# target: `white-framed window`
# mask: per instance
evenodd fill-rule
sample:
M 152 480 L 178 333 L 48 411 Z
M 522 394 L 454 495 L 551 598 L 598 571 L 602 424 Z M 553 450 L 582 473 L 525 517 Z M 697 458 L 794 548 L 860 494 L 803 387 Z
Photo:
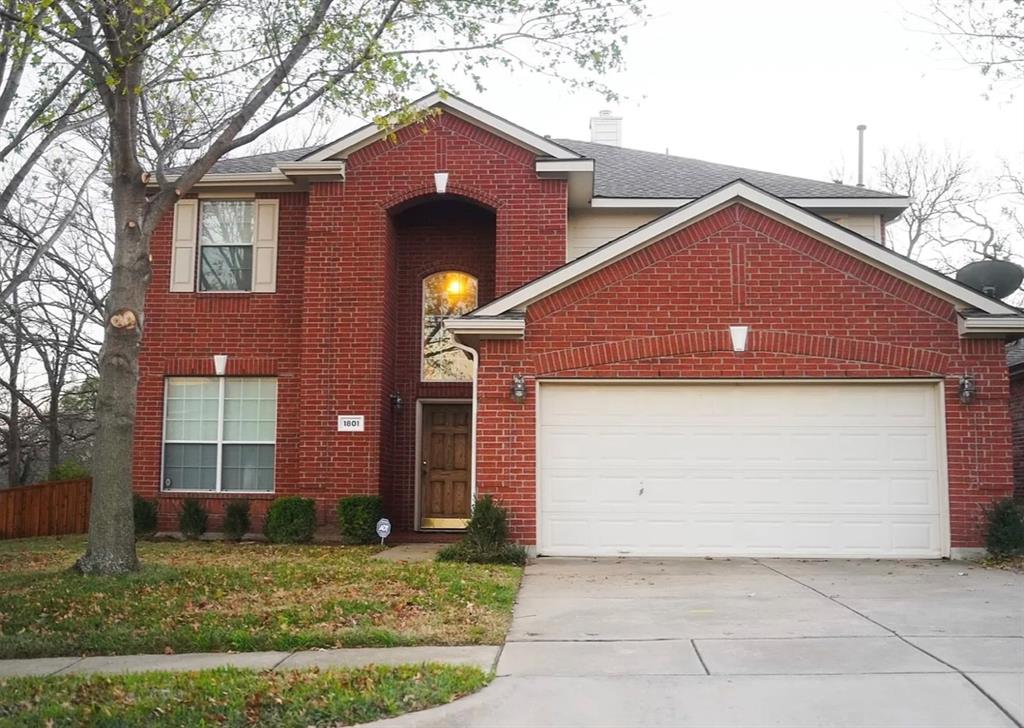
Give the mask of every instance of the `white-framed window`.
M 255 200 L 201 200 L 198 236 L 199 249 L 198 278 L 200 291 L 248 291 L 252 290 L 255 222 Z
M 446 382 L 472 381 L 472 363 L 465 353 L 454 346 L 454 337 L 442 325 L 446 317 L 462 315 L 478 307 L 478 279 L 467 273 L 456 271 L 442 271 L 425 277 L 423 281 L 421 377 L 423 381 Z
M 238 492 L 273 492 L 275 468 L 277 381 L 273 378 L 173 377 L 166 379 L 164 425 L 162 490 L 167 491 Z

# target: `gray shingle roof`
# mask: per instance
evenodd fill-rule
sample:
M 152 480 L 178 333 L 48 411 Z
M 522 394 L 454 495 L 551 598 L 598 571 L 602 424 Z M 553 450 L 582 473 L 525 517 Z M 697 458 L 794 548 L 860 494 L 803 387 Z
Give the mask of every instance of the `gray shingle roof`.
M 884 192 L 713 163 L 699 160 L 568 139 L 554 139 L 553 141 L 595 161 L 595 197 L 698 198 L 737 179 L 742 179 L 780 197 L 830 197 L 891 198 L 896 196 Z M 211 170 L 212 174 L 269 172 L 278 162 L 298 160 L 321 147 L 306 147 L 218 161 Z
M 720 164 L 694 159 L 567 139 L 553 140 L 584 156 L 595 160 L 595 197 L 685 198 L 698 198 L 737 179 L 742 179 L 778 197 L 832 197 L 891 198 L 897 195 L 859 187 L 819 181 Z
M 270 172 L 277 163 L 295 161 L 321 147 L 316 146 L 265 153 L 249 156 L 223 159 L 215 163 L 211 169 L 209 174 L 237 174 Z M 169 175 L 179 172 L 182 168 L 168 169 Z

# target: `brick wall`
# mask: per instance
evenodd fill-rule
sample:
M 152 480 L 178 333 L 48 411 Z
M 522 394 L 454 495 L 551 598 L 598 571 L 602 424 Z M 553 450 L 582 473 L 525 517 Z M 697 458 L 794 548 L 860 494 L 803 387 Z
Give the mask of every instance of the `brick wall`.
M 400 303 L 414 275 L 398 266 L 400 241 L 390 213 L 424 200 L 436 200 L 434 172 L 449 171 L 449 193 L 495 211 L 489 272 L 483 276 L 486 296 L 504 293 L 564 263 L 567 192 L 565 180 L 539 180 L 534 169 L 536 155 L 446 113 L 359 150 L 349 157 L 345 182 L 313 182 L 307 191 L 277 195 L 282 200 L 277 290 L 275 294 L 176 294 L 168 293 L 171 216 L 163 221 L 152 242 L 154 274 L 146 305 L 145 334 L 142 348 L 134 465 L 135 491 L 160 500 L 160 528 L 174 529 L 180 495 L 159 495 L 164 377 L 184 374 L 213 375 L 211 355 L 227 353 L 229 375 L 275 375 L 279 380 L 276 495 L 302 494 L 316 499 L 321 522 L 333 521 L 334 505 L 343 495 L 382 492 L 395 497 L 402 524 L 410 523 L 412 495 L 408 487 L 414 443 L 408 427 L 416 405 L 411 397 L 394 425 L 388 397 L 398 384 L 409 386 L 412 363 L 406 333 L 420 321 L 417 307 Z M 338 414 L 364 414 L 365 433 L 337 433 Z M 219 530 L 223 502 L 233 495 L 203 497 L 212 513 L 211 530 Z M 268 496 L 252 497 L 257 528 Z M 438 269 L 461 262 L 459 254 L 436 259 Z M 462 259 L 467 267 L 484 263 Z M 432 267 L 422 258 L 418 269 Z M 396 446 L 396 429 L 404 434 Z M 400 485 L 390 489 L 392 476 Z
M 1001 340 L 964 341 L 958 337 L 953 306 L 742 205 L 733 205 L 530 306 L 525 341 L 486 341 L 481 346 L 478 434 L 478 491 L 493 493 L 512 508 L 513 535 L 524 543 L 536 543 L 535 446 L 536 379 L 570 377 L 650 378 L 673 377 L 859 377 L 942 377 L 945 381 L 952 546 L 979 546 L 982 507 L 1012 490 L 1006 371 Z M 958 403 L 957 378 L 969 370 L 979 381 L 979 400 L 968 407 Z M 726 328 L 735 323 L 752 327 L 747 352 L 734 354 Z M 525 404 L 515 404 L 507 394 L 513 373 L 525 374 L 530 392 Z
M 304 265 L 303 261 L 306 217 L 306 195 L 302 193 L 280 194 L 278 289 L 276 294 L 188 294 L 168 292 L 170 269 L 170 216 L 162 222 L 152 241 L 153 279 L 147 296 L 139 371 L 140 375 L 136 420 L 133 476 L 136 493 L 149 498 L 159 497 L 159 529 L 177 531 L 177 514 L 182 496 L 175 494 L 160 495 L 164 378 L 168 376 L 213 376 L 212 354 L 229 354 L 227 374 L 237 376 L 257 375 L 277 376 L 280 401 L 297 401 L 299 394 L 299 359 L 295 341 L 300 328 Z M 297 456 L 302 422 L 299 409 L 292 407 L 279 407 L 277 430 L 277 494 L 300 493 Z M 211 515 L 210 531 L 220 531 L 224 503 L 233 495 L 204 498 Z M 254 496 L 252 509 L 254 517 L 261 518 L 267 496 Z
M 1024 372 L 1019 372 L 1011 378 L 1009 387 L 1010 395 L 1009 406 L 1012 425 L 1012 439 L 1014 486 L 1014 494 L 1017 499 L 1024 500 Z

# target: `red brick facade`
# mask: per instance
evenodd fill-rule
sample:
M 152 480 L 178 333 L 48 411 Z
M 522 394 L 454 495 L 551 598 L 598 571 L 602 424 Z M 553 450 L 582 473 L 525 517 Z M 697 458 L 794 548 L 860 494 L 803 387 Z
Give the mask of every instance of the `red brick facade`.
M 1020 500 L 1024 500 L 1024 372 L 1016 371 L 1011 377 L 1009 386 L 1010 396 L 1009 406 L 1012 425 L 1012 439 L 1014 490 L 1015 497 Z
M 141 356 L 134 476 L 138 494 L 159 498 L 161 529 L 174 530 L 181 494 L 160 494 L 164 377 L 179 375 L 213 375 L 212 354 L 228 353 L 228 375 L 277 375 L 279 392 L 275 494 L 315 497 L 322 521 L 332 520 L 336 501 L 344 495 L 381 492 L 398 511 L 397 527 L 411 528 L 415 400 L 420 394 L 414 379 L 420 363 L 407 357 L 419 334 L 418 274 L 455 267 L 479 275 L 481 302 L 507 292 L 565 262 L 567 182 L 537 177 L 533 153 L 447 114 L 365 147 L 349 157 L 345 182 L 314 182 L 307 192 L 276 195 L 282 199 L 276 294 L 186 294 L 169 292 L 171 218 L 164 220 L 152 243 L 154 279 L 147 297 L 145 337 Z M 479 214 L 463 215 L 465 235 L 432 261 L 422 249 L 414 259 L 404 256 L 415 244 L 403 230 L 402 211 L 418 201 L 435 201 L 434 172 L 449 171 L 448 193 L 489 211 L 495 222 L 481 227 Z M 337 414 L 365 414 L 366 430 L 361 433 L 337 433 Z M 212 514 L 210 530 L 219 530 L 223 502 L 233 495 L 202 496 Z M 437 249 L 446 207 L 435 208 L 434 232 L 423 230 L 423 244 Z M 469 397 L 469 386 L 426 386 L 423 395 Z M 249 496 L 258 522 L 269 496 Z M 468 238 L 484 234 L 490 250 L 469 249 Z M 406 406 L 395 415 L 389 402 L 393 391 L 402 394 Z
M 515 537 L 532 544 L 536 533 L 535 450 L 536 379 L 571 378 L 858 378 L 925 377 L 945 380 L 950 522 L 953 548 L 979 546 L 982 507 L 1011 490 L 1010 441 L 1003 342 L 997 340 L 967 341 L 959 337 L 952 305 L 737 203 L 530 306 L 524 341 L 486 341 L 480 349 L 477 492 L 493 493 L 512 508 Z M 967 407 L 957 400 L 957 379 L 966 370 L 978 377 L 980 397 Z M 727 331 L 732 323 L 751 326 L 748 351 L 734 354 Z M 515 406 L 507 396 L 512 375 L 525 374 L 530 390 L 526 403 Z
M 212 354 L 228 354 L 228 375 L 276 375 L 279 384 L 275 496 L 299 494 L 316 499 L 322 522 L 333 521 L 334 506 L 343 495 L 380 492 L 399 531 L 414 528 L 416 400 L 426 398 L 471 398 L 471 385 L 419 382 L 422 278 L 440 270 L 459 270 L 478 276 L 481 305 L 565 263 L 567 182 L 537 177 L 534 154 L 448 114 L 352 153 L 343 182 L 313 182 L 307 191 L 281 194 L 277 291 L 273 294 L 169 294 L 170 219 L 152 241 L 154 277 L 147 303 L 136 431 L 135 482 L 138 493 L 160 500 L 160 528 L 174 531 L 180 495 L 160 494 L 164 377 L 213 373 Z M 1012 491 L 1007 380 L 1002 340 L 961 340 L 952 305 L 737 203 L 529 306 L 525 341 L 481 341 L 477 429 L 477 492 L 494 494 L 511 509 L 514 537 L 529 545 L 536 541 L 536 379 L 580 377 L 870 378 L 921 377 L 944 381 L 952 547 L 978 546 L 981 507 Z M 957 379 L 967 371 L 979 380 L 979 401 L 965 407 L 957 399 Z M 749 351 L 735 354 L 728 340 L 728 325 L 750 325 Z M 345 413 L 366 415 L 365 433 L 337 433 L 336 416 Z M 508 395 L 513 374 L 527 376 L 528 400 L 518 405 Z M 219 530 L 223 496 L 204 497 L 213 514 L 211 530 Z M 448 198 L 436 197 L 433 174 L 449 171 Z M 273 496 L 250 496 L 257 521 Z M 402 396 L 403 408 L 392 408 L 391 394 Z

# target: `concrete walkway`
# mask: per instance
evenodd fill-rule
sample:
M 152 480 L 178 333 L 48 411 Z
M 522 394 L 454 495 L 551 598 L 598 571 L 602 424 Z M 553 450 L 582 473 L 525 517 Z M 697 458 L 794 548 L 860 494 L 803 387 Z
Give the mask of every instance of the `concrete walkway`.
M 471 665 L 487 672 L 493 670 L 500 648 L 495 646 L 423 646 L 419 647 L 338 649 L 284 652 L 159 654 L 149 655 L 49 658 L 0 660 L 0 677 L 106 673 L 126 673 L 150 671 L 188 671 L 230 666 L 260 670 L 283 670 L 313 667 L 328 668 L 358 667 L 374 664 L 398 665 L 431 662 L 458 665 Z
M 618 726 L 813 727 L 917 726 L 921 728 L 1019 728 L 1024 722 L 1024 576 L 955 562 L 935 562 L 703 559 L 626 560 L 542 559 L 527 568 L 508 641 L 499 659 L 496 680 L 481 692 L 446 706 L 374 724 L 384 728 L 576 726 L 594 728 Z

